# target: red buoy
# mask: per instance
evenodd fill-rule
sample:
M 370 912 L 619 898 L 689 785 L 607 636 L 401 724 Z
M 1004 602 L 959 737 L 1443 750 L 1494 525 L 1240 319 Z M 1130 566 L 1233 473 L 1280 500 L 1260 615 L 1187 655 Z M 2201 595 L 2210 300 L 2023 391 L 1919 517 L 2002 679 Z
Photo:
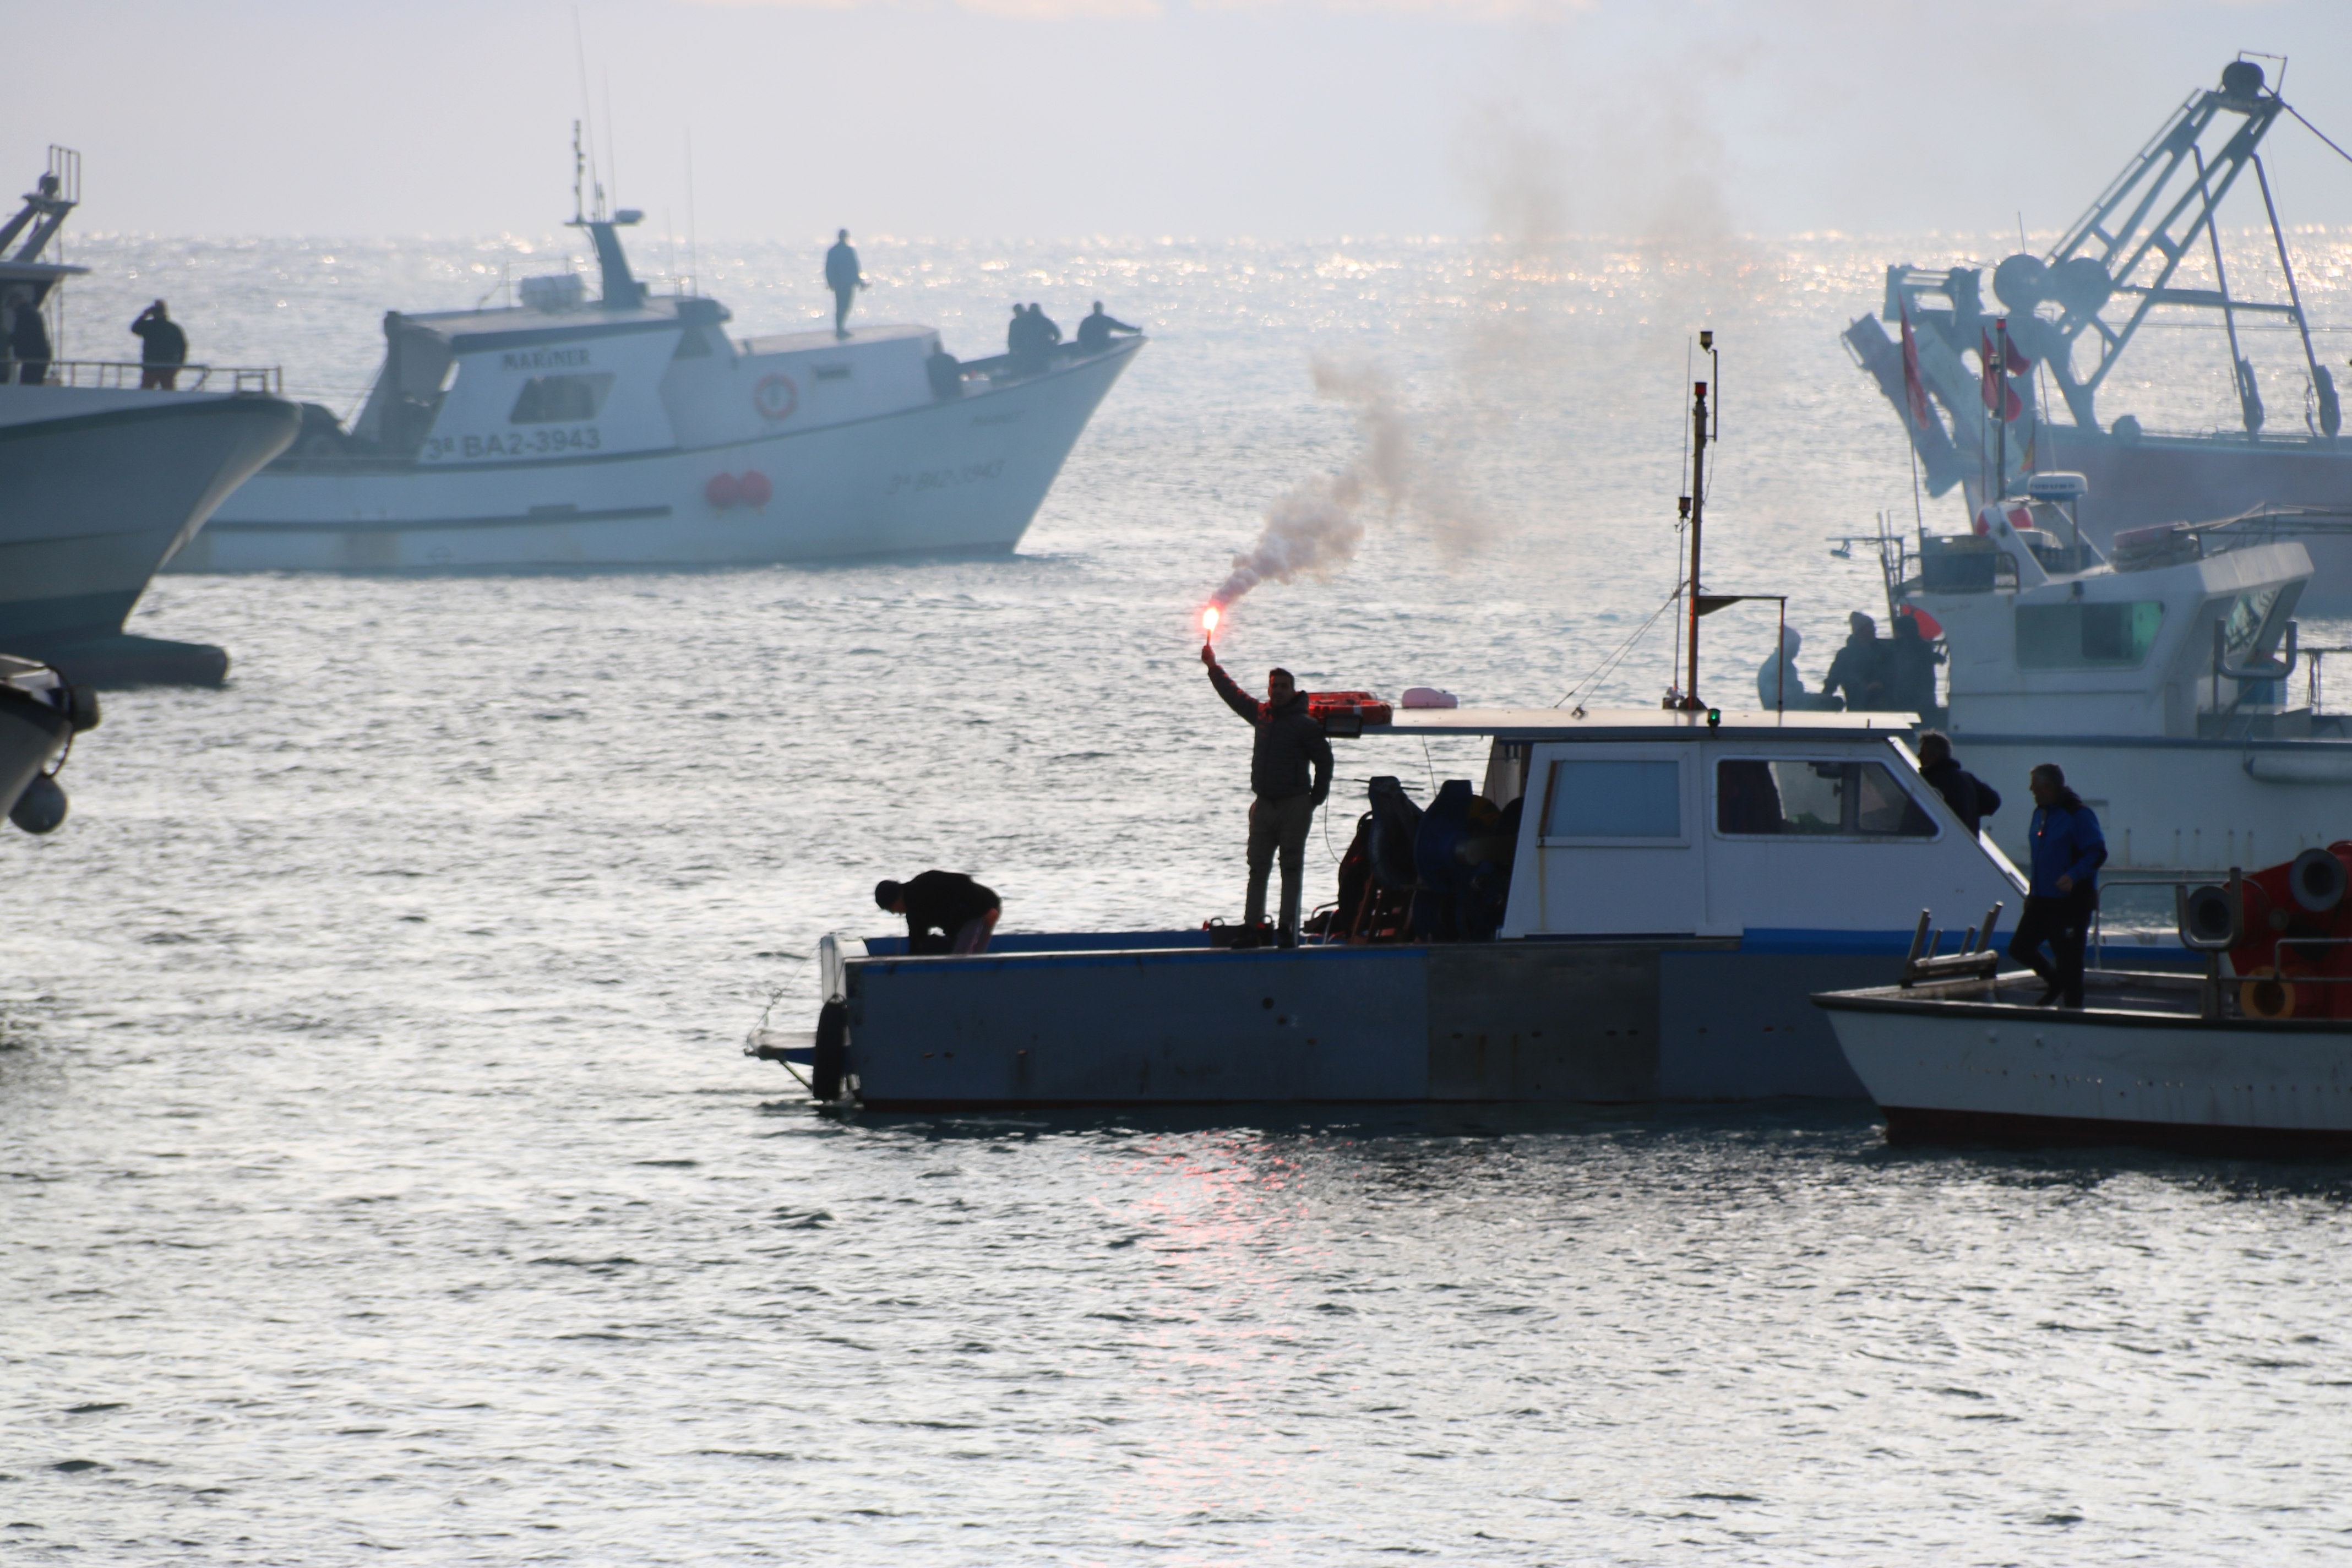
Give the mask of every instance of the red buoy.
M 744 499 L 742 488 L 733 475 L 723 472 L 712 477 L 706 485 L 705 495 L 707 500 L 714 510 L 724 510 Z M 761 485 L 765 500 L 766 480 L 761 479 Z
M 762 509 L 773 496 L 772 482 L 758 470 L 747 470 L 737 483 L 738 493 L 742 501 L 757 509 Z

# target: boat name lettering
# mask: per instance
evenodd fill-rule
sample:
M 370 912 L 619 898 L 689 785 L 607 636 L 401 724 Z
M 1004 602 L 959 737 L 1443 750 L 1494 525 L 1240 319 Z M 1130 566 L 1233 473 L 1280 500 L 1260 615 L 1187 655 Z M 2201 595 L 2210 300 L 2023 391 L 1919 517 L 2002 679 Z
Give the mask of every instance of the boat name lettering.
M 585 348 L 534 350 L 502 353 L 502 369 L 509 371 L 541 370 L 589 365 L 591 362 L 591 351 Z
M 894 473 L 886 487 L 885 495 L 895 495 L 903 490 L 911 490 L 917 493 L 978 481 L 992 480 L 1001 476 L 1004 459 L 999 458 L 986 463 L 967 464 L 958 468 Z
M 592 452 L 601 449 L 601 432 L 594 426 L 546 427 L 504 434 L 435 437 L 428 438 L 421 459 L 428 463 L 453 460 L 478 460 L 533 456 L 554 456 L 571 452 Z

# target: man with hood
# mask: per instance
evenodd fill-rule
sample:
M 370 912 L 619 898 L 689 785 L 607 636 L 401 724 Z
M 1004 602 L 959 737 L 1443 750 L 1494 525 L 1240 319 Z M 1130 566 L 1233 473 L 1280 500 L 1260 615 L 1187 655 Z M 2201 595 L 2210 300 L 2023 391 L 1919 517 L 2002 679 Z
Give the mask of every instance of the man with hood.
M 2032 768 L 2028 784 L 2036 805 L 2029 828 L 2031 882 L 2016 932 L 2009 947 L 2010 956 L 2039 974 L 2047 987 L 2038 1003 L 2078 1009 L 2084 1005 L 2084 953 L 2091 918 L 2097 906 L 2096 872 L 2107 855 L 2096 816 L 2068 784 L 2059 765 L 2046 763 Z M 2046 942 L 2052 957 L 2045 963 L 2041 951 Z
M 1803 642 L 1800 632 L 1794 627 L 1784 627 L 1780 655 L 1769 658 L 1758 669 L 1759 701 L 1762 711 L 1836 710 L 1840 703 L 1826 692 L 1808 693 L 1795 660 Z
M 1268 672 L 1267 699 L 1263 704 L 1240 689 L 1217 663 L 1213 646 L 1205 643 L 1201 655 L 1213 687 L 1228 706 L 1255 729 L 1251 774 L 1253 795 L 1247 847 L 1248 881 L 1244 920 L 1253 933 L 1265 926 L 1267 879 L 1278 848 L 1282 882 L 1279 924 L 1274 935 L 1277 946 L 1297 945 L 1300 915 L 1305 847 L 1314 812 L 1328 795 L 1333 755 L 1320 725 L 1308 712 L 1308 700 L 1287 670 L 1277 668 Z

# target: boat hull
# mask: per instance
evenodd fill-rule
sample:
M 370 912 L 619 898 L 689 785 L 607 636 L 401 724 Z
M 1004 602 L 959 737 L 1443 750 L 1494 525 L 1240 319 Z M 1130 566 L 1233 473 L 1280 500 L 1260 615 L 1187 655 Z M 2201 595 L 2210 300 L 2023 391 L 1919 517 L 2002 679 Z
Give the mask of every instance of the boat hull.
M 71 728 L 65 713 L 8 687 L 0 686 L 0 816 L 5 816 L 30 784 L 65 748 Z
M 2198 1150 L 2284 1153 L 2316 1149 L 2352 1149 L 2352 1025 L 2329 1021 L 2261 1023 L 2101 1006 L 2095 988 L 2092 1006 L 2079 1011 L 1874 994 L 1820 996 L 1848 1063 L 1886 1116 L 1890 1137 L 1966 1137 L 2042 1142 L 2133 1142 Z
M 0 388 L 0 649 L 56 661 L 58 650 L 113 637 L 161 564 L 241 482 L 285 448 L 299 426 L 296 406 L 273 397 L 96 392 L 57 388 Z
M 841 965 L 848 1026 L 845 1065 L 861 1105 L 887 1110 L 971 1110 L 1023 1107 L 1291 1103 L 1480 1103 L 1719 1101 L 1791 1096 L 1856 1099 L 1864 1092 L 1808 996 L 1840 975 L 1847 984 L 1883 981 L 1899 963 L 1905 933 L 1887 932 L 1856 952 L 1744 952 L 1740 941 L 1525 942 L 1231 952 L 1195 947 L 991 953 L 975 958 L 862 958 Z
M 1131 342 L 1032 378 L 868 419 L 702 449 L 498 466 L 379 468 L 289 466 L 256 476 L 172 563 L 173 572 L 218 573 L 272 570 L 423 570 L 739 564 L 919 552 L 1004 552 L 1015 548 L 1092 415 L 1136 350 Z M 713 479 L 751 470 L 769 479 L 773 494 L 763 505 L 714 505 L 708 497 Z

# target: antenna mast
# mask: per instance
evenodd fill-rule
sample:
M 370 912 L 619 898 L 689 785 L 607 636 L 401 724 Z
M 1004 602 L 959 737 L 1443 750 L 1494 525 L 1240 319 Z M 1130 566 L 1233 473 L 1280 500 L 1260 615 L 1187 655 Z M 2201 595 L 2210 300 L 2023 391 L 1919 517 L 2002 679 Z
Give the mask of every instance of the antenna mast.
M 1712 433 L 1708 400 L 1708 382 L 1694 382 L 1692 410 L 1692 468 L 1690 492 L 1680 499 L 1680 510 L 1689 523 L 1690 556 L 1687 587 L 1687 667 L 1682 695 L 1675 706 L 1684 711 L 1704 711 L 1706 705 L 1699 693 L 1699 623 L 1703 611 L 1701 598 L 1702 527 L 1706 495 L 1705 456 Z M 1714 376 L 1719 361 L 1710 330 L 1699 333 L 1700 348 L 1710 355 L 1710 374 Z M 1719 419 L 1719 396 L 1716 413 Z

